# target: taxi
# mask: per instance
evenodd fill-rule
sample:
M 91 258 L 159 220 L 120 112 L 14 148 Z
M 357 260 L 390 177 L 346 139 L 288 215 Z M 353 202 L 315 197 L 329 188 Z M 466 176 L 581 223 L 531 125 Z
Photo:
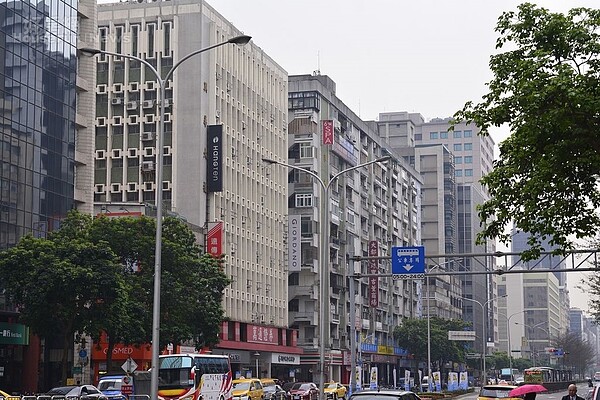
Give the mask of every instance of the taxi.
M 495 400 L 499 399 L 506 400 L 522 400 L 522 397 L 519 396 L 515 397 L 510 397 L 509 392 L 518 386 L 503 384 L 494 384 L 492 385 L 486 385 L 481 388 L 477 400 Z
M 324 391 L 327 399 L 331 399 L 335 400 L 340 399 L 346 399 L 347 388 L 343 385 L 339 383 L 335 382 L 330 382 L 325 384 Z
M 245 379 L 237 379 L 232 382 L 233 386 L 232 388 L 233 400 L 262 400 L 264 396 L 263 386 L 260 380 L 255 378 L 249 378 Z

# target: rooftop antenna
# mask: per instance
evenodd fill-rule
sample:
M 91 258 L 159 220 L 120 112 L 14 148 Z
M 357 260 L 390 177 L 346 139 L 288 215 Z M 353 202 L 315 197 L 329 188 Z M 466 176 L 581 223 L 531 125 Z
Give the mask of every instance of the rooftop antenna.
M 320 53 L 318 50 L 317 55 L 317 70 L 313 71 L 313 75 L 316 76 L 320 75 Z

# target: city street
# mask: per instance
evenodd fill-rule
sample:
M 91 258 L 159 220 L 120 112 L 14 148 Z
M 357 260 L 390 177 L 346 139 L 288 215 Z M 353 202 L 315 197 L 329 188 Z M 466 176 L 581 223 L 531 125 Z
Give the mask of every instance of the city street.
M 567 390 L 565 389 L 559 392 L 549 393 L 540 393 L 536 395 L 536 400 L 560 400 L 564 395 L 568 394 Z M 589 389 L 587 383 L 579 383 L 577 385 L 578 389 L 577 394 L 585 399 Z M 458 397 L 457 399 L 462 400 L 476 400 L 480 389 L 476 389 L 473 393 L 466 394 Z

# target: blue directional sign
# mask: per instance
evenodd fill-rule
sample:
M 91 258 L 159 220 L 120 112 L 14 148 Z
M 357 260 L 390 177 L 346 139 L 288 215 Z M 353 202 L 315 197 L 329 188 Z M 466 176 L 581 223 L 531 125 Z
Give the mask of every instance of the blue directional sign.
M 425 251 L 423 246 L 415 246 L 413 247 L 392 247 L 392 274 L 400 279 L 419 278 L 423 278 L 425 271 Z

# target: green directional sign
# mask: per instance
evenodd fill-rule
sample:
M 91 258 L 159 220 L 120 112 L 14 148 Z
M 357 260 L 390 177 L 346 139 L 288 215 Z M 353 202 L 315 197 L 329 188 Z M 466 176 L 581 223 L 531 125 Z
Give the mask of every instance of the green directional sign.
M 0 322 L 0 344 L 5 344 L 28 345 L 29 343 L 29 329 L 27 326 L 20 324 L 6 323 Z

